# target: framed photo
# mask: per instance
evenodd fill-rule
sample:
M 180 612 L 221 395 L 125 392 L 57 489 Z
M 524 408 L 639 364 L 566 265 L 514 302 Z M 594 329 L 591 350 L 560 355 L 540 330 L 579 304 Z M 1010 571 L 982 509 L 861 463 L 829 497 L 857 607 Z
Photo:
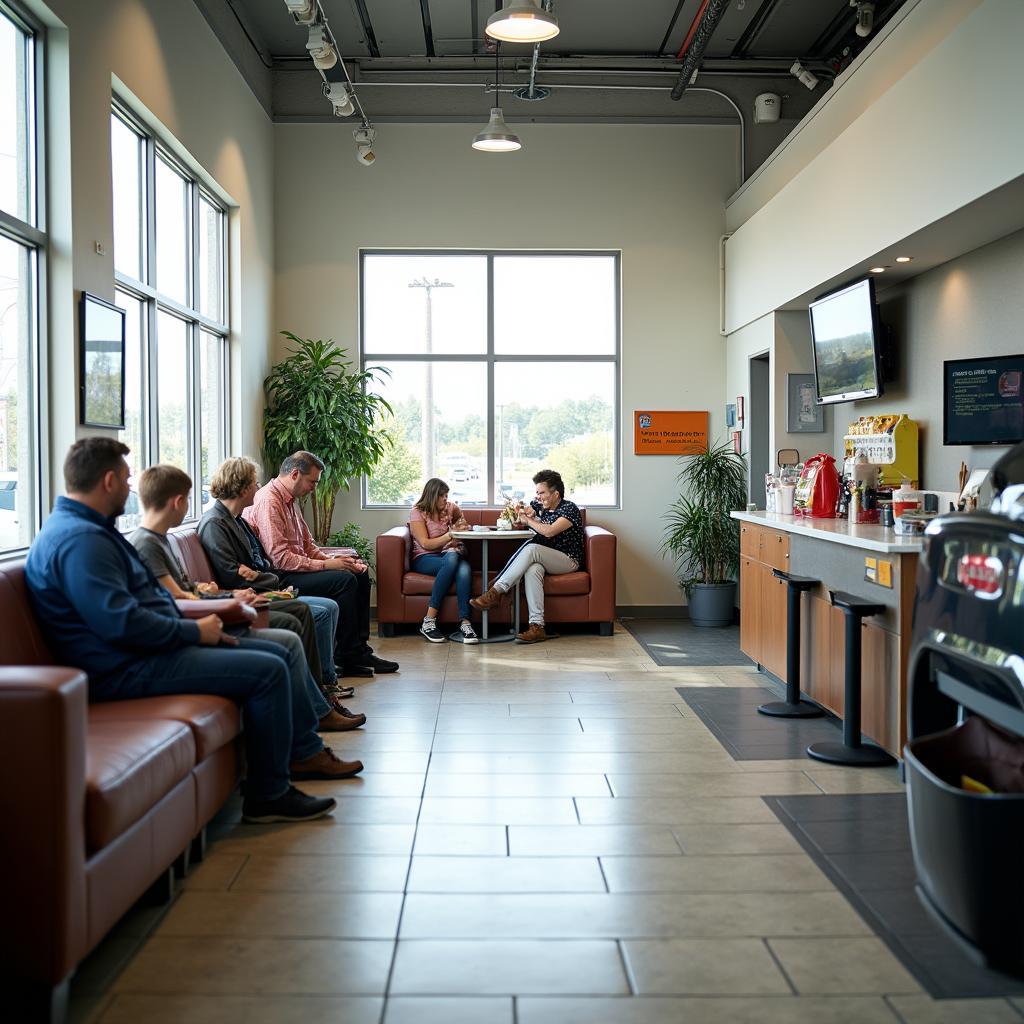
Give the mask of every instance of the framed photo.
M 823 406 L 817 403 L 814 373 L 788 373 L 786 377 L 786 428 L 788 433 L 824 433 L 823 414 Z
M 119 429 L 124 429 L 125 389 L 125 311 L 114 305 L 83 291 L 80 300 L 79 320 L 80 342 L 80 421 L 83 425 Z
M 731 403 L 726 405 L 726 425 L 729 429 L 735 427 L 736 423 L 736 405 Z
M 743 452 L 742 445 L 742 430 L 734 430 L 731 434 L 735 453 L 740 454 Z
M 745 405 L 744 396 L 741 395 L 736 398 L 736 425 L 742 428 L 744 424 Z

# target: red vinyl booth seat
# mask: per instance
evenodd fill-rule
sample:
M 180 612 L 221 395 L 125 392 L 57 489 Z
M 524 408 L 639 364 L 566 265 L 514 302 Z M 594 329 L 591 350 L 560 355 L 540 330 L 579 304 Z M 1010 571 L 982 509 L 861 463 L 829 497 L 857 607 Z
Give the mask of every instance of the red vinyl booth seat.
M 544 576 L 545 618 L 548 623 L 597 623 L 603 635 L 611 635 L 615 614 L 616 536 L 601 527 L 586 525 L 586 511 L 582 509 L 585 537 L 585 555 L 582 570 L 574 573 Z M 381 635 L 393 635 L 395 624 L 418 624 L 425 615 L 434 581 L 433 577 L 410 571 L 411 537 L 408 525 L 396 527 L 377 537 L 376 553 L 377 616 Z M 489 541 L 489 584 L 523 541 L 508 539 Z M 473 574 L 473 595 L 483 591 L 480 543 L 470 540 L 466 543 Z M 499 509 L 464 509 L 465 518 L 470 525 L 494 525 L 497 520 Z M 458 621 L 457 605 L 453 587 L 442 603 L 439 617 L 446 622 Z M 490 611 L 490 622 L 508 622 L 513 610 L 510 602 Z M 521 621 L 525 624 L 527 611 L 524 595 L 521 602 Z

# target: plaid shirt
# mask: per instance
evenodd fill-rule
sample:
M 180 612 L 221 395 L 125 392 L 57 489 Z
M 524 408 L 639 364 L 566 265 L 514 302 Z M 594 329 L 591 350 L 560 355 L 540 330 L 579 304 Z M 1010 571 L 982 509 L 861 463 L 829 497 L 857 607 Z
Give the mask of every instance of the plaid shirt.
M 258 537 L 276 569 L 287 572 L 313 572 L 325 570 L 324 562 L 330 555 L 317 546 L 294 498 L 277 477 L 257 491 L 253 505 L 242 512 L 243 517 Z

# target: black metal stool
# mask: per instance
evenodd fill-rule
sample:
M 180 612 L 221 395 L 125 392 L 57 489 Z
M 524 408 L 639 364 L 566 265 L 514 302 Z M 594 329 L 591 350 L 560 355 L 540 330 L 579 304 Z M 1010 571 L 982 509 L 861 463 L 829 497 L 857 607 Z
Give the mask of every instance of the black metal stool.
M 806 749 L 810 757 L 828 763 L 851 766 L 887 766 L 895 763 L 895 759 L 876 744 L 862 742 L 861 727 L 862 651 L 862 618 L 885 611 L 885 606 L 867 601 L 845 592 L 829 591 L 832 605 L 842 610 L 845 617 L 845 689 L 843 731 L 843 742 L 816 742 Z
M 774 717 L 797 718 L 821 717 L 824 713 L 816 704 L 800 699 L 800 621 L 801 609 L 800 594 L 818 585 L 820 580 L 795 575 L 779 569 L 772 569 L 773 576 L 787 583 L 787 684 L 785 701 L 766 702 L 757 708 L 760 713 Z

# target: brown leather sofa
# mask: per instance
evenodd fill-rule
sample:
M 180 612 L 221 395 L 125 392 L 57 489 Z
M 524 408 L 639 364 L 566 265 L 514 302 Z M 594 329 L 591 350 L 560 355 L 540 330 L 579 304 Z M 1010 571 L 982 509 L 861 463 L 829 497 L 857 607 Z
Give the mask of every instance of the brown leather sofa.
M 0 976 L 5 982 L 5 1010 L 17 1021 L 61 1019 L 66 1001 L 68 979 L 78 962 L 95 947 L 117 920 L 181 858 L 201 853 L 202 830 L 235 788 L 239 774 L 238 738 L 241 726 L 238 705 L 221 697 L 185 695 L 88 704 L 87 677 L 79 670 L 54 665 L 31 610 L 21 562 L 0 567 L 0 792 L 0 917 Z
M 598 623 L 601 635 L 612 635 L 615 614 L 616 558 L 616 536 L 601 527 L 586 525 L 586 511 L 581 509 L 585 532 L 585 559 L 582 571 L 560 575 L 545 575 L 545 620 L 550 623 Z M 407 524 L 378 535 L 376 547 L 377 616 L 381 635 L 394 636 L 394 625 L 419 623 L 425 614 L 435 578 L 410 570 L 411 535 Z M 489 542 L 489 585 L 523 541 L 510 539 Z M 480 544 L 467 540 L 467 549 L 473 572 L 473 594 L 480 594 L 483 588 Z M 499 509 L 464 509 L 464 515 L 470 525 L 494 525 L 497 521 Z M 457 605 L 453 587 L 439 609 L 442 621 L 457 621 Z M 508 622 L 513 612 L 511 601 L 490 612 L 490 621 Z M 521 621 L 526 622 L 526 605 L 524 596 L 521 600 Z

